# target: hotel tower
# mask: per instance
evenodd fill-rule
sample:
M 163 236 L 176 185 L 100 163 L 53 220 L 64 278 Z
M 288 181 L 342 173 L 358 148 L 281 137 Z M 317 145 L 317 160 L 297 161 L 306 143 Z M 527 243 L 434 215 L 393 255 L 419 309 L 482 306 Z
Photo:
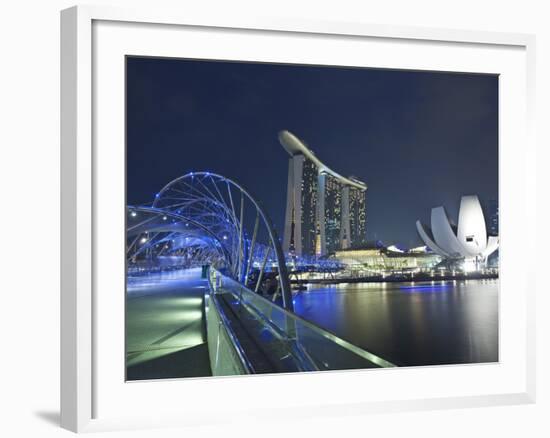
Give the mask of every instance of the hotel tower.
M 283 247 L 284 253 L 300 256 L 325 255 L 334 251 L 362 245 L 366 239 L 366 184 L 352 177 L 346 178 L 333 171 L 320 161 L 304 143 L 288 131 L 283 131 L 278 134 L 280 142 L 290 156 L 289 161 L 287 196 Z

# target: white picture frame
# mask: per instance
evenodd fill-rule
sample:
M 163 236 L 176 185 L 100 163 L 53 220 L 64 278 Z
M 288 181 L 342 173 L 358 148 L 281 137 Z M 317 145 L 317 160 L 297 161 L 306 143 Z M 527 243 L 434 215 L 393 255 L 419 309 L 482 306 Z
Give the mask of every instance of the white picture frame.
M 521 240 L 504 237 L 501 258 L 515 263 L 514 254 L 520 244 L 532 249 L 535 245 L 535 146 L 533 131 L 535 38 L 531 35 L 374 25 L 363 23 L 320 22 L 303 19 L 234 16 L 199 16 L 190 11 L 164 11 L 153 8 L 138 10 L 88 6 L 77 6 L 61 12 L 61 408 L 61 426 L 75 432 L 197 424 L 207 420 L 212 409 L 206 396 L 198 400 L 193 413 L 186 416 L 184 408 L 168 411 L 161 404 L 147 416 L 106 408 L 107 415 L 97 414 L 103 410 L 98 391 L 103 394 L 110 381 L 102 370 L 104 365 L 97 352 L 102 348 L 101 333 L 97 326 L 101 311 L 96 294 L 102 279 L 98 277 L 98 243 L 104 230 L 98 226 L 98 202 L 103 202 L 99 185 L 116 178 L 94 151 L 98 138 L 103 138 L 95 125 L 101 118 L 96 88 L 103 70 L 93 63 L 105 48 L 104 38 L 113 38 L 111 56 L 118 56 L 125 51 L 124 45 L 114 41 L 117 25 L 147 26 L 153 32 L 169 32 L 179 27 L 199 31 L 203 34 L 231 29 L 238 32 L 238 37 L 253 41 L 265 32 L 273 36 L 304 38 L 312 35 L 338 38 L 342 45 L 348 41 L 442 47 L 448 44 L 468 50 L 478 48 L 514 53 L 510 58 L 518 73 L 510 87 L 519 89 L 515 97 L 522 107 L 519 114 L 526 116 L 518 124 L 518 132 L 501 132 L 505 143 L 510 135 L 522 144 L 523 160 L 517 174 L 519 184 L 513 185 L 506 170 L 518 156 L 511 146 L 501 160 L 501 196 L 524 200 L 534 207 L 514 212 L 504 208 L 503 227 L 510 229 L 521 222 L 523 228 L 531 230 Z M 481 367 L 459 366 L 448 372 L 437 367 L 421 367 L 414 370 L 389 370 L 375 378 L 387 381 L 412 379 L 445 379 L 445 374 L 468 368 L 464 376 L 487 373 L 501 377 L 479 391 L 465 390 L 446 393 L 444 388 L 430 393 L 393 391 L 385 398 L 334 392 L 334 402 L 327 403 L 310 389 L 325 385 L 345 385 L 366 375 L 362 372 L 260 377 L 199 380 L 192 378 L 187 387 L 195 391 L 203 384 L 207 395 L 211 391 L 251 391 L 251 386 L 272 385 L 304 384 L 303 394 L 287 407 L 279 405 L 279 410 L 291 416 L 374 412 L 529 403 L 535 400 L 534 282 L 535 272 L 526 264 L 520 275 L 506 272 L 501 277 L 502 284 L 523 285 L 519 301 L 508 303 L 521 313 L 513 342 L 519 347 L 516 359 L 504 360 L 489 372 Z M 160 382 L 132 386 L 132 394 L 168 394 L 171 386 L 182 382 Z M 230 421 L 235 413 L 261 418 L 263 413 L 244 403 L 233 411 L 217 413 L 218 421 Z M 509 312 L 500 319 L 505 343 L 511 337 L 507 328 Z M 405 68 L 422 68 L 418 60 L 405 61 Z M 517 365 L 500 376 L 499 370 L 518 359 Z M 94 26 L 107 22 L 106 32 L 100 34 Z M 149 51 L 163 42 L 151 38 Z M 158 54 L 165 57 L 170 49 L 165 43 L 166 53 Z M 511 379 L 512 385 L 506 386 L 504 379 Z M 114 159 L 113 169 L 120 163 Z M 118 213 L 123 216 L 123 204 Z M 291 407 L 301 406 L 298 412 Z M 123 400 L 113 398 L 115 404 Z M 141 32 L 133 27 L 130 32 Z

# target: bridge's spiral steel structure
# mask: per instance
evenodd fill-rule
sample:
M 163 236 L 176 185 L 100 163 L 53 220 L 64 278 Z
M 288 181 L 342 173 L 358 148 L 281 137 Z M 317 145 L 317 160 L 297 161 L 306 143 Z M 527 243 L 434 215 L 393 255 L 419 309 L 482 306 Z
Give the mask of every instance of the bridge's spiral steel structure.
M 244 188 L 235 181 L 210 172 L 192 172 L 170 182 L 157 194 L 151 207 L 127 207 L 127 258 L 129 268 L 140 264 L 151 266 L 166 258 L 175 255 L 191 264 L 210 264 L 256 292 L 260 291 L 266 279 L 266 272 L 275 270 L 278 278 L 277 290 L 281 293 L 284 307 L 292 310 L 292 295 L 285 260 L 278 236 L 269 218 L 258 201 Z

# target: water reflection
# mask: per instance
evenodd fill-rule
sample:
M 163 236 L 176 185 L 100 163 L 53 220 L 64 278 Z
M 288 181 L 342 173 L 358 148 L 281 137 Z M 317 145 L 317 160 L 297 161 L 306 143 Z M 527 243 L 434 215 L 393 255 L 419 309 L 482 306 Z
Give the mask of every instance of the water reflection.
M 377 283 L 349 284 L 324 287 L 301 292 L 295 298 L 295 309 L 297 313 L 349 341 L 388 360 L 400 365 L 423 365 L 492 362 L 498 361 L 498 280 L 468 280 L 443 282 Z

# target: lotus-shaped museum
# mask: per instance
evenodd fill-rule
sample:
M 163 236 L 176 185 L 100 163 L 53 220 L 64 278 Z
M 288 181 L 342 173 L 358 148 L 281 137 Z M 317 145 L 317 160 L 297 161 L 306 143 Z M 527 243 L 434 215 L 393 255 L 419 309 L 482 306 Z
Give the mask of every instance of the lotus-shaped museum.
M 457 227 L 452 225 L 443 206 L 432 208 L 431 213 L 431 229 L 425 226 L 418 220 L 416 224 L 417 230 L 424 243 L 435 253 L 447 259 L 462 259 L 485 263 L 488 256 L 498 248 L 499 240 L 498 236 L 487 236 L 485 217 L 478 198 L 475 194 L 461 197 L 458 221 Z

